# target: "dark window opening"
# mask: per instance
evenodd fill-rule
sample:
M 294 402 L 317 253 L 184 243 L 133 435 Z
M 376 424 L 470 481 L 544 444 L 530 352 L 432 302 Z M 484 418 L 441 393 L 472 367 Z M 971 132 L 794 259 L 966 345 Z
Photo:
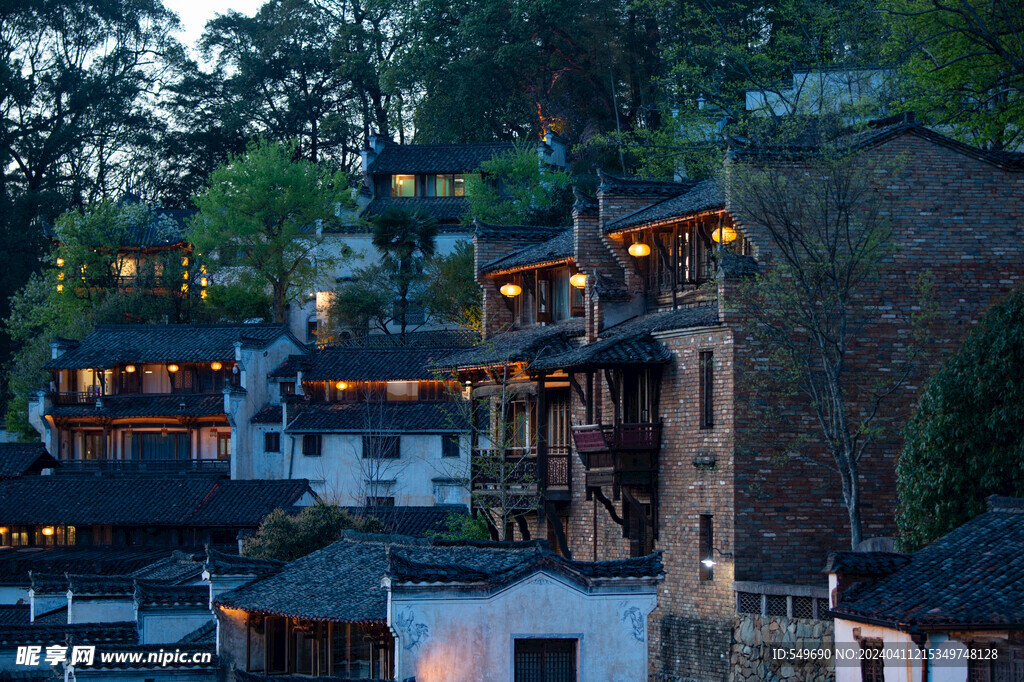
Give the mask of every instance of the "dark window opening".
M 295 382 L 280 382 L 280 395 L 293 395 L 295 392 Z
M 514 682 L 576 682 L 578 677 L 576 661 L 577 655 L 577 639 L 516 639 L 514 645 Z
M 449 458 L 457 458 L 460 456 L 459 441 L 459 436 L 455 435 L 446 435 L 442 437 L 442 457 Z
M 363 453 L 362 456 L 367 459 L 396 459 L 400 457 L 400 436 L 362 436 Z
M 303 436 L 302 449 L 303 455 L 308 456 L 320 456 L 322 449 L 322 436 L 318 434 L 308 434 Z
M 366 507 L 395 507 L 395 498 L 390 496 L 372 496 L 366 498 Z
M 861 662 L 861 678 L 862 682 L 884 682 L 884 659 L 882 655 L 883 644 L 881 639 L 865 639 L 860 642 L 860 646 L 864 653 Z
M 713 351 L 701 351 L 699 355 L 699 370 L 700 374 L 699 389 L 700 428 L 705 429 L 714 427 L 714 396 Z
M 714 559 L 714 548 L 713 515 L 703 514 L 699 516 L 699 579 L 703 581 L 708 581 L 713 579 Z
M 276 432 L 268 432 L 264 434 L 264 452 L 271 453 L 276 453 L 280 452 L 280 433 Z

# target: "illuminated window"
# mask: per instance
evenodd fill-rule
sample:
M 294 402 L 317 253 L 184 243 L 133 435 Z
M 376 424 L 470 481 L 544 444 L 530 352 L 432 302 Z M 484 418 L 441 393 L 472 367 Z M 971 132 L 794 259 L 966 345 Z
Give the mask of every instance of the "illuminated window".
M 455 196 L 460 197 L 465 195 L 465 176 L 461 174 L 440 174 L 428 177 L 428 192 L 432 196 L 444 197 L 445 196 Z
M 391 195 L 394 197 L 412 197 L 416 196 L 416 184 L 414 175 L 392 175 L 392 188 Z

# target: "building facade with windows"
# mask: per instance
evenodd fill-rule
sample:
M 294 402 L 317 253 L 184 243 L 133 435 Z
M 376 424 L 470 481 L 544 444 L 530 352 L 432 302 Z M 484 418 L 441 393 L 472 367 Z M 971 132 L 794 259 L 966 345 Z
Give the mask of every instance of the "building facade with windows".
M 836 682 L 909 682 L 925 679 L 941 682 L 978 682 L 1015 681 L 1024 679 L 1024 617 L 1015 585 L 1022 581 L 1020 558 L 1024 543 L 1024 499 L 990 496 L 986 512 L 912 555 L 887 552 L 841 552 L 830 555 L 827 567 L 837 648 L 852 652 L 849 662 L 836 664 Z
M 664 552 L 666 578 L 650 626 L 651 671 L 668 679 L 765 679 L 772 637 L 831 644 L 827 583 L 821 571 L 828 551 L 849 548 L 848 521 L 837 476 L 813 463 L 794 460 L 781 467 L 765 435 L 764 406 L 759 403 L 755 368 L 770 354 L 737 304 L 742 282 L 771 261 L 771 241 L 760 226 L 742 223 L 730 202 L 730 190 L 717 181 L 668 183 L 602 176 L 596 200 L 579 194 L 572 228 L 478 226 L 475 237 L 478 280 L 483 288 L 485 336 L 481 344 L 442 361 L 492 409 L 490 434 L 473 442 L 476 463 L 497 460 L 524 475 L 516 479 L 519 504 L 500 527 L 491 520 L 494 537 L 547 537 L 565 556 L 602 560 Z M 884 190 L 893 214 L 894 263 L 869 293 L 877 312 L 857 337 L 874 350 L 858 356 L 858 371 L 881 373 L 900 342 L 894 319 L 911 314 L 915 301 L 905 294 L 922 273 L 930 274 L 941 310 L 929 327 L 929 357 L 939 358 L 956 347 L 968 327 L 1024 279 L 1024 248 L 1017 237 L 1024 203 L 1024 164 L 1020 155 L 985 152 L 965 146 L 907 120 L 880 123 L 844 142 L 846 151 L 886 168 L 886 160 L 901 160 Z M 896 437 L 879 442 L 861 468 L 862 519 L 865 538 L 894 535 Z M 900 419 L 912 406 L 923 377 L 914 376 L 887 405 Z M 785 407 L 791 425 L 814 438 L 814 417 L 796 400 Z M 503 482 L 474 474 L 479 494 L 501 494 Z M 817 669 L 800 671 L 808 680 L 832 673 Z M 759 652 L 759 662 L 750 663 L 747 646 Z

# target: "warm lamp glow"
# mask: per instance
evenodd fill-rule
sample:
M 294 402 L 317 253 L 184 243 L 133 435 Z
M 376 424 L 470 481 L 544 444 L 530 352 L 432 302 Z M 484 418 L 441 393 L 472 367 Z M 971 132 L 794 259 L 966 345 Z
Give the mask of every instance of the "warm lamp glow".
M 0 535 L 6 534 L 8 532 L 8 528 L 5 526 L 0 526 Z
M 522 293 L 522 289 L 519 285 L 512 283 L 507 283 L 500 287 L 500 293 L 507 297 L 511 298 L 517 296 Z
M 206 277 L 201 277 L 200 279 L 200 283 L 202 287 L 204 287 L 208 286 L 208 278 Z
M 64 285 L 62 284 L 58 284 L 56 288 L 57 292 L 60 293 L 64 290 Z
M 714 567 L 715 566 L 717 562 L 709 558 L 710 559 L 705 559 L 701 562 L 705 567 L 710 568 Z
M 215 361 L 211 363 L 211 369 L 214 371 L 220 371 L 223 367 L 222 363 L 218 361 Z
M 44 536 L 52 536 L 55 532 L 53 527 L 51 526 L 47 526 L 42 528 L 42 531 L 41 531 Z
M 348 388 L 348 384 L 346 382 L 342 381 L 338 381 L 336 384 L 336 388 L 339 390 L 344 390 Z
M 57 279 L 61 281 L 64 280 L 65 276 L 64 272 L 62 271 L 58 273 Z
M 167 366 L 167 368 L 168 372 L 173 373 L 177 372 L 181 368 L 176 364 L 171 364 Z
M 189 258 L 186 256 L 182 258 L 182 266 L 184 267 L 188 267 L 189 265 Z
M 188 271 L 184 271 L 186 272 L 183 272 L 183 280 L 188 281 L 189 279 L 189 275 Z
M 56 265 L 59 267 L 63 267 L 65 263 L 64 259 L 62 258 L 57 258 L 56 261 Z
M 713 231 L 712 238 L 715 242 L 722 244 L 728 244 L 735 240 L 738 234 L 734 228 L 727 226 L 723 226 Z
M 576 273 L 571 276 L 569 281 L 572 286 L 578 288 L 584 288 L 586 285 L 586 275 L 582 273 Z
M 648 256 L 651 252 L 650 246 L 645 243 L 639 242 L 631 244 L 628 248 L 628 253 L 634 257 L 643 257 Z
M 132 364 L 129 364 L 125 366 L 125 372 L 128 373 L 134 373 L 136 370 L 136 366 Z
M 203 289 L 200 295 L 202 299 L 203 299 L 207 298 L 208 294 L 207 290 Z

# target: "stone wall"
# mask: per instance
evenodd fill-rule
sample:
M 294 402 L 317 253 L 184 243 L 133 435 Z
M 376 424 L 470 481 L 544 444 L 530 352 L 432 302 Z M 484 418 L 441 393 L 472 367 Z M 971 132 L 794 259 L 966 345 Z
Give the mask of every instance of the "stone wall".
M 737 617 L 733 623 L 728 682 L 833 682 L 835 678 L 832 658 L 814 660 L 796 661 L 777 659 L 773 656 L 772 648 L 803 649 L 814 651 L 832 650 L 834 646 L 834 625 L 833 621 L 779 617 L 746 615 Z

